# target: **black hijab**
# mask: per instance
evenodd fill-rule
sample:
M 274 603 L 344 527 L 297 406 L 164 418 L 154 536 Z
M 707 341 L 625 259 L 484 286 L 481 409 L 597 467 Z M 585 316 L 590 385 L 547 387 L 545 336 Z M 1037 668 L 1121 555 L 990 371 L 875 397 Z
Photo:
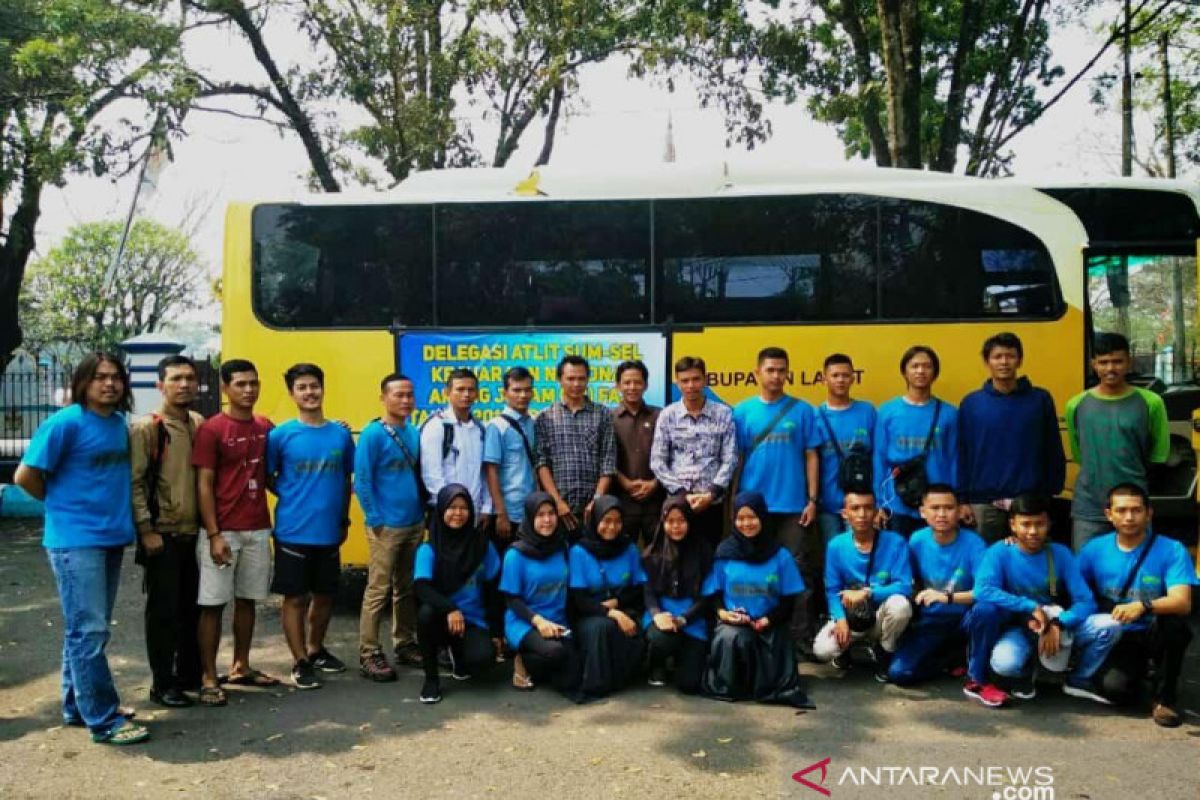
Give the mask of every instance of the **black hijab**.
M 761 531 L 755 537 L 747 537 L 737 530 L 736 524 L 731 526 L 731 535 L 720 544 L 715 555 L 716 559 L 736 560 L 754 563 L 762 563 L 773 557 L 780 547 L 776 539 L 763 496 L 757 492 L 742 492 L 737 495 L 731 509 L 734 521 L 741 508 L 750 508 L 761 522 Z
M 615 497 L 607 494 L 597 496 L 594 500 L 590 523 L 586 527 L 578 544 L 598 560 L 604 561 L 617 558 L 627 550 L 631 542 L 624 526 L 624 519 L 619 500 Z M 613 540 L 606 540 L 600 536 L 598 529 L 599 523 L 604 516 L 615 509 L 622 517 L 622 530 Z
M 464 585 L 476 571 L 485 558 L 489 542 L 486 533 L 476 528 L 474 506 L 469 490 L 461 484 L 447 484 L 438 492 L 435 510 L 429 525 L 429 541 L 434 553 L 433 586 L 444 594 L 451 595 Z M 467 503 L 468 515 L 465 526 L 457 529 L 448 527 L 444 521 L 444 513 L 455 498 L 463 497 Z
M 694 513 L 684 494 L 680 493 L 667 498 L 663 505 L 659 522 L 652 540 L 643 553 L 644 565 L 651 588 L 657 595 L 680 598 L 695 597 L 699 595 L 703 581 L 711 565 L 712 557 L 711 549 L 701 537 L 694 533 Z M 666 535 L 665 522 L 670 512 L 676 509 L 680 510 L 688 524 L 688 533 L 683 540 L 676 542 Z
M 534 519 L 540 506 L 548 504 L 554 509 L 555 503 L 548 493 L 536 491 L 529 494 L 524 501 L 524 517 L 520 525 L 512 547 L 525 556 L 538 560 L 542 560 L 558 552 L 565 550 L 567 545 L 565 531 L 560 519 L 557 523 L 554 533 L 548 537 L 541 536 L 534 528 Z

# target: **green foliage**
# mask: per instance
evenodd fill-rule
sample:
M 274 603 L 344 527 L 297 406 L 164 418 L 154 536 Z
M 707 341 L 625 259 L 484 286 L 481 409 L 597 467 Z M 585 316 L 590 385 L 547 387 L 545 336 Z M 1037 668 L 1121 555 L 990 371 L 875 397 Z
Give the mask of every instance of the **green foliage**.
M 45 186 L 62 184 L 73 171 L 102 175 L 127 169 L 148 144 L 153 108 L 185 106 L 189 93 L 179 60 L 179 27 L 160 20 L 170 8 L 166 3 L 143 0 L 0 0 L 0 367 L 21 342 L 17 308 L 22 277 L 35 245 L 34 236 Z M 165 118 L 166 125 L 178 120 L 177 114 Z
M 61 355 L 77 354 L 96 349 L 113 349 L 118 342 L 140 333 L 157 331 L 197 301 L 205 272 L 185 233 L 144 218 L 133 223 L 122 259 L 110 287 L 103 286 L 124 227 L 120 222 L 83 223 L 72 228 L 60 244 L 30 266 L 20 302 L 27 349 L 33 352 L 50 349 Z

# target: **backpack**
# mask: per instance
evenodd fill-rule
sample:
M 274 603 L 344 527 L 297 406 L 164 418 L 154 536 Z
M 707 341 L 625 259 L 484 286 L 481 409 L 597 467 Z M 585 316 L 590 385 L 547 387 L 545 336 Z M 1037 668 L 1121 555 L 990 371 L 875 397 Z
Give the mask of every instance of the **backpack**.
M 420 433 L 436 418 L 441 420 L 443 431 L 443 440 L 441 450 L 441 456 L 443 460 L 450 454 L 453 447 L 456 423 L 453 419 L 447 419 L 440 409 L 427 418 L 420 428 Z M 485 437 L 485 430 L 483 424 L 473 415 L 469 418 L 479 433 L 482 442 Z
M 838 459 L 838 468 L 836 478 L 839 489 L 844 493 L 850 491 L 854 488 L 869 487 L 873 486 L 873 469 L 871 453 L 866 443 L 855 441 L 845 452 L 841 447 L 824 408 L 818 407 L 818 413 L 824 423 L 830 442 L 834 449 Z

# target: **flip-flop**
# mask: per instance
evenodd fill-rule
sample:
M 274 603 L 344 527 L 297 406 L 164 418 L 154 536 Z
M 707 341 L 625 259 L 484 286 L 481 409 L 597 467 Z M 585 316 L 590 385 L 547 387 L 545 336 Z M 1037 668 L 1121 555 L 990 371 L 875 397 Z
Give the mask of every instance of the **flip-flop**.
M 92 734 L 92 742 L 100 744 L 106 744 L 116 746 L 123 746 L 136 744 L 147 740 L 150 736 L 150 731 L 142 725 L 130 722 L 125 722 L 119 727 L 105 734 Z
M 199 691 L 198 701 L 201 706 L 217 707 L 227 705 L 227 697 L 223 690 L 218 686 L 214 687 L 203 686 Z
M 262 672 L 256 669 L 252 669 L 248 673 L 236 676 L 224 675 L 219 676 L 217 681 L 221 684 L 256 687 L 270 687 L 280 685 L 281 681 L 279 679 Z

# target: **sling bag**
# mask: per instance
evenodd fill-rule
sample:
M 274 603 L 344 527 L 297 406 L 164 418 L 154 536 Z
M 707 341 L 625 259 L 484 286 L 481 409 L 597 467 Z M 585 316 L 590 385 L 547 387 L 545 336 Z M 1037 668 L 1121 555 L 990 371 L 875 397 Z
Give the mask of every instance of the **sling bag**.
M 928 477 L 926 467 L 927 458 L 932 446 L 940 414 L 941 401 L 934 397 L 934 410 L 930 426 L 921 453 L 893 468 L 892 473 L 896 494 L 905 505 L 914 509 L 919 508 L 924 494 L 928 486 Z
M 872 486 L 872 464 L 869 450 L 863 443 L 855 441 L 847 451 L 843 451 L 824 408 L 818 407 L 818 413 L 826 429 L 830 443 L 834 449 L 838 460 L 836 479 L 839 489 L 844 493 L 856 488 L 868 488 Z

